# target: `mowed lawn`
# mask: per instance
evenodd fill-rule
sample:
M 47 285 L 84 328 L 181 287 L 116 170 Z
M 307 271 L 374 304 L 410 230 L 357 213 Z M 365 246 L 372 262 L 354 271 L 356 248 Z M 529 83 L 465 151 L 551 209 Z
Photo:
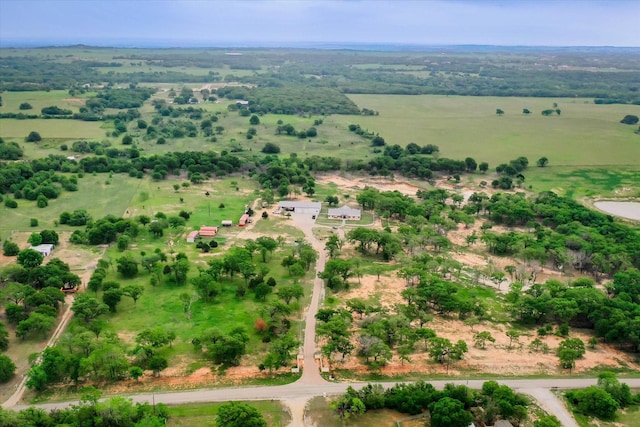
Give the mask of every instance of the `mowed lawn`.
M 379 112 L 379 116 L 332 116 L 333 120 L 340 121 L 345 125 L 355 123 L 384 137 L 387 143 L 405 146 L 412 141 L 422 146 L 429 143 L 440 146 L 440 156 L 461 160 L 470 155 L 479 162 L 487 161 L 491 167 L 519 156 L 526 156 L 533 162 L 543 156 L 549 157 L 550 165 L 591 166 L 640 165 L 640 135 L 634 134 L 637 127 L 620 124 L 620 120 L 627 114 L 640 115 L 640 106 L 628 105 L 594 105 L 592 99 L 489 97 L 374 95 L 348 95 L 361 108 L 369 108 Z M 541 116 L 541 110 L 553 108 L 554 102 L 561 111 L 561 115 Z M 533 113 L 527 116 L 521 113 L 525 107 Z M 496 109 L 502 109 L 505 115 L 497 116 Z

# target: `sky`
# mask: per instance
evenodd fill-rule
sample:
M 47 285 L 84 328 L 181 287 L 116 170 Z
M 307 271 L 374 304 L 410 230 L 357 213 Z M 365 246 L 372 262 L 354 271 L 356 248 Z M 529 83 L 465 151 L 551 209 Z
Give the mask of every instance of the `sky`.
M 112 46 L 152 46 L 175 47 L 204 46 L 218 47 L 241 46 L 294 46 L 306 43 L 332 44 L 349 43 L 360 44 L 471 45 L 576 46 L 640 46 L 640 0 L 340 0 L 60 0 L 0 0 L 0 46 L 82 44 Z

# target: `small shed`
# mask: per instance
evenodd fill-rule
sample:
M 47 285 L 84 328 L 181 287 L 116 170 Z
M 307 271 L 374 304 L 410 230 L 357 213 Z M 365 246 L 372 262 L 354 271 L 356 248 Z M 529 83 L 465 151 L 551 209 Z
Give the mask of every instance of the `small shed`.
M 217 233 L 218 229 L 218 227 L 206 226 L 202 226 L 198 232 L 200 237 L 215 237 Z
M 34 250 L 41 254 L 44 258 L 45 257 L 49 256 L 53 252 L 54 246 L 53 244 L 42 244 L 35 246 L 31 246 L 30 249 Z
M 233 224 L 232 220 L 222 220 L 221 225 L 224 227 L 231 227 Z
M 199 231 L 193 231 L 188 234 L 187 239 L 186 239 L 188 243 L 194 243 L 196 239 L 197 239 L 199 235 Z
M 243 225 L 244 227 L 249 219 L 249 215 L 245 213 L 245 214 L 242 215 L 238 223 L 238 226 L 242 227 Z

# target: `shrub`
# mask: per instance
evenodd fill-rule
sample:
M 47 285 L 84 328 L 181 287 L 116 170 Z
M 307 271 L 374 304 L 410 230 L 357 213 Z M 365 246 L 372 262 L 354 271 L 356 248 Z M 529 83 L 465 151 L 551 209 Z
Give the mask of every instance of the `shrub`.
M 39 220 L 35 218 L 31 218 L 30 221 L 30 227 L 37 227 L 39 223 L 38 221 Z
M 6 256 L 17 256 L 20 250 L 18 245 L 16 243 L 9 240 L 5 240 L 3 244 L 3 255 Z
M 27 137 L 25 139 L 26 142 L 38 142 L 42 140 L 41 136 L 38 132 L 34 131 L 31 131 Z
M 6 198 L 4 203 L 7 208 L 9 208 L 14 209 L 18 207 L 18 203 L 13 199 Z
M 640 120 L 638 116 L 634 115 L 627 115 L 619 122 L 623 124 L 633 125 L 637 124 L 639 121 Z
M 8 357 L 4 355 L 0 355 L 0 383 L 4 383 L 8 381 L 13 377 L 15 373 L 16 367 L 12 360 Z

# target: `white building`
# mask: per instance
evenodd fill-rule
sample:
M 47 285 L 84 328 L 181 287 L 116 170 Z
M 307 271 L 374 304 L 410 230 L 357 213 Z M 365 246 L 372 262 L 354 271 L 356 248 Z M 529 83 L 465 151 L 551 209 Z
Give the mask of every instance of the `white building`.
M 285 211 L 299 213 L 316 215 L 320 212 L 321 208 L 321 202 L 306 202 L 284 201 L 279 201 L 278 204 L 280 210 Z
M 40 244 L 42 245 L 32 246 L 29 248 L 38 252 L 43 256 L 46 257 L 50 255 L 53 252 L 54 246 L 53 244 Z
M 332 208 L 328 209 L 328 218 L 331 219 L 360 220 L 361 218 L 361 210 L 352 208 L 345 205 L 339 208 Z

